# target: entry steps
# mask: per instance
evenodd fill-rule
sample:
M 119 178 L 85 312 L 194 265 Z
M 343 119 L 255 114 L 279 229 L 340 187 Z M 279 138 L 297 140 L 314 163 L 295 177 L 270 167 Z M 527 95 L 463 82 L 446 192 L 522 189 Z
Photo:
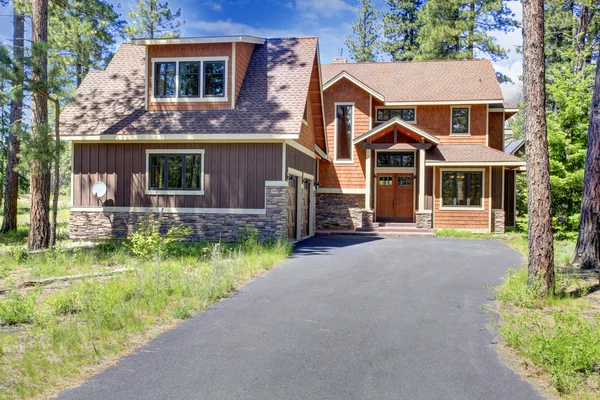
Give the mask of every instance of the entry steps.
M 415 223 L 398 223 L 381 222 L 373 224 L 375 225 L 371 228 L 344 229 L 320 230 L 316 231 L 316 236 L 325 236 L 344 235 L 365 236 L 396 237 L 435 237 L 435 233 L 433 229 L 418 229 Z

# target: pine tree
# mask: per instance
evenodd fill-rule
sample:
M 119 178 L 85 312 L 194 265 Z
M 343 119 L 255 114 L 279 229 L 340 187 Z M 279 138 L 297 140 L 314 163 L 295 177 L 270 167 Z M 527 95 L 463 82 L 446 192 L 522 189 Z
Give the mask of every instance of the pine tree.
M 181 16 L 181 7 L 173 13 L 170 8 L 168 1 L 160 2 L 157 0 L 138 0 L 136 6 L 129 12 L 130 24 L 126 29 L 127 35 L 131 38 L 150 38 L 179 37 L 180 33 L 179 29 L 185 22 L 179 20 Z
M 513 30 L 517 25 L 514 15 L 503 0 L 473 0 L 469 1 L 453 0 L 428 0 L 419 15 L 419 22 L 422 26 L 418 40 L 419 52 L 416 58 L 421 60 L 436 59 L 474 59 L 484 54 L 495 60 L 506 58 L 506 50 L 496 43 L 490 32 L 495 31 L 507 32 Z
M 349 50 L 353 61 L 360 62 L 376 61 L 379 52 L 380 42 L 380 24 L 378 20 L 379 12 L 375 8 L 371 0 L 360 0 L 357 9 L 357 19 L 352 26 L 353 34 L 348 36 L 345 43 Z
M 418 18 L 418 14 L 425 2 L 424 0 L 386 0 L 389 10 L 383 15 L 383 29 L 386 40 L 382 46 L 382 50 L 391 56 L 393 61 L 405 61 L 412 60 L 418 52 L 418 40 L 421 24 Z
M 538 296 L 545 297 L 552 293 L 554 288 L 554 272 L 553 239 L 551 208 L 550 173 L 547 133 L 546 129 L 545 86 L 544 29 L 544 0 L 523 0 L 523 56 L 524 90 L 524 126 L 526 142 L 526 151 L 528 159 L 527 168 L 528 212 L 528 235 L 529 253 L 528 268 L 529 282 L 534 288 Z

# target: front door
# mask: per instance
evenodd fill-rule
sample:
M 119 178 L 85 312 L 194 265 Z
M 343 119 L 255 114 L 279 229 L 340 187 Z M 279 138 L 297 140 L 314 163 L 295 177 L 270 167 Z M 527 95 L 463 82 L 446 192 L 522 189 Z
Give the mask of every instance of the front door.
M 413 174 L 404 174 L 382 173 L 377 175 L 377 207 L 376 209 L 377 219 L 381 221 L 408 222 L 413 222 L 414 197 L 413 184 Z

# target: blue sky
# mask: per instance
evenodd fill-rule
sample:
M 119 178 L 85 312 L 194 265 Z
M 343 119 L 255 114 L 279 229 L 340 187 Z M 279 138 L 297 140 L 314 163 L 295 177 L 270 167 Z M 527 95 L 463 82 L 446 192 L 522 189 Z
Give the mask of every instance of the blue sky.
M 183 36 L 196 36 L 246 34 L 264 37 L 319 36 L 321 61 L 328 64 L 337 55 L 341 47 L 345 57 L 349 54 L 344 45 L 345 38 L 351 31 L 351 25 L 355 17 L 357 0 L 298 0 L 294 1 L 256 0 L 225 1 L 221 0 L 171 0 L 170 4 L 174 9 L 180 7 L 185 24 L 182 30 Z M 500 44 L 509 50 L 509 59 L 493 63 L 496 69 L 512 78 L 515 83 L 502 85 L 502 89 L 507 101 L 516 102 L 522 88 L 517 79 L 522 72 L 522 56 L 515 51 L 515 46 L 520 46 L 522 41 L 520 29 L 507 34 L 500 32 L 493 33 Z M 0 40 L 5 41 L 10 38 L 12 30 L 12 19 L 9 8 L 0 9 Z M 125 19 L 130 8 L 135 2 L 131 0 L 116 1 L 112 1 Z M 517 19 L 521 20 L 521 5 L 519 1 L 509 1 L 508 5 L 515 12 Z M 386 7 L 383 0 L 375 0 L 376 7 L 383 11 Z

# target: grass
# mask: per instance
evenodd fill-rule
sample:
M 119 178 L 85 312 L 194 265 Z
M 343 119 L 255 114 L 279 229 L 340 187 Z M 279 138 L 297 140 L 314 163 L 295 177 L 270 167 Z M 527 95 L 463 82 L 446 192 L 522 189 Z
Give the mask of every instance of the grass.
M 0 398 L 46 397 L 102 368 L 107 363 L 144 343 L 157 333 L 199 312 L 238 289 L 240 285 L 276 265 L 288 256 L 291 250 L 290 243 L 278 241 L 261 242 L 255 234 L 246 235 L 243 242 L 231 244 L 168 241 L 150 245 L 164 246 L 161 259 L 139 256 L 153 251 L 139 253 L 130 242 L 108 242 L 91 248 L 57 249 L 29 255 L 23 247 L 27 235 L 20 230 L 9 238 L 0 236 L 2 247 L 0 254 L 0 288 L 10 289 L 6 295 L 0 296 Z M 131 271 L 116 275 L 63 282 L 36 288 L 20 288 L 19 283 L 29 279 L 114 269 L 127 266 Z M 21 223 L 27 208 L 23 206 L 19 218 Z M 61 218 L 64 229 L 67 220 Z

